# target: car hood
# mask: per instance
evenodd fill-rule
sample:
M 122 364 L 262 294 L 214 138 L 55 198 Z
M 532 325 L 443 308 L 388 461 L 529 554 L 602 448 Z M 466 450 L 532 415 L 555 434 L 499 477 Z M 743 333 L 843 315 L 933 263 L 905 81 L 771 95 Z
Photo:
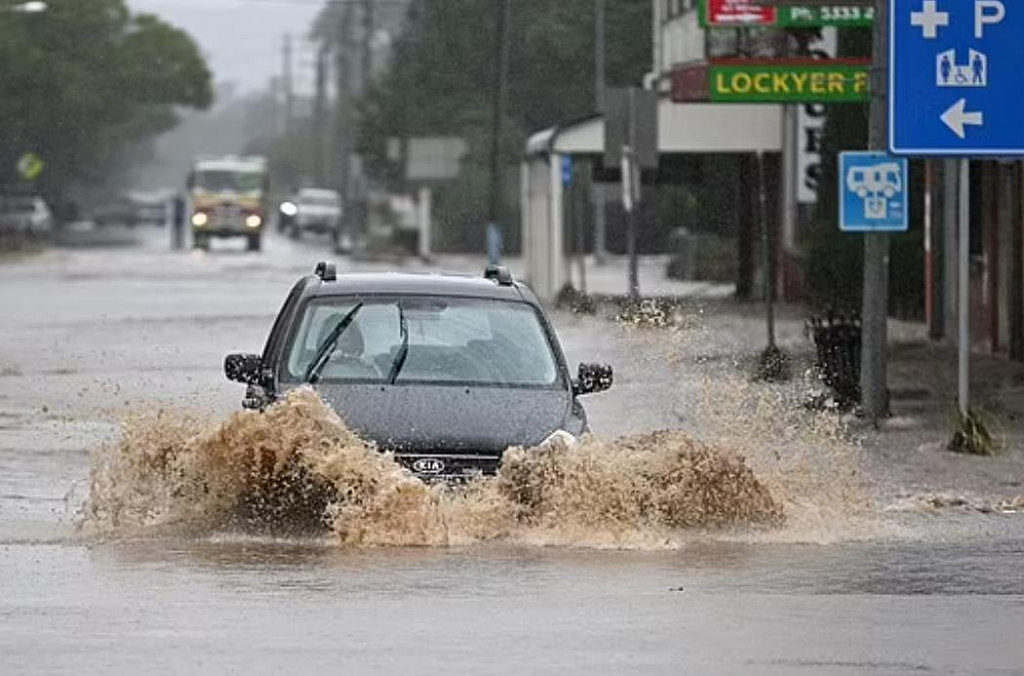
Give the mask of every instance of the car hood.
M 572 405 L 571 393 L 563 390 L 458 387 L 430 385 L 343 385 L 321 384 L 316 387 L 323 398 L 354 430 L 384 449 L 405 452 L 446 452 L 495 454 L 515 445 L 534 446 L 564 426 Z

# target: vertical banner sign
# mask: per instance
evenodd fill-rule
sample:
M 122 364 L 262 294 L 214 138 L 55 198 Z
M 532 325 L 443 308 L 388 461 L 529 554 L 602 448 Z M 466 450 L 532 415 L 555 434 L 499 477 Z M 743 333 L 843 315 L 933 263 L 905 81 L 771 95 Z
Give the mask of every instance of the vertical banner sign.
M 801 204 L 816 204 L 819 184 L 822 176 L 821 151 L 826 114 L 825 104 L 820 103 L 806 103 L 798 106 L 796 143 L 797 201 Z M 824 28 L 821 33 L 821 39 L 813 42 L 809 45 L 811 57 L 823 59 L 835 58 L 837 51 L 837 30 L 833 28 Z

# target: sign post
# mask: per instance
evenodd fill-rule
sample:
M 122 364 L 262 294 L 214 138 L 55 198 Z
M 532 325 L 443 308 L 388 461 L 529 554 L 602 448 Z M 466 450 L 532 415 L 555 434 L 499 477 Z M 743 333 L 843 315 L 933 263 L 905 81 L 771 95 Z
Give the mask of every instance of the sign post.
M 631 300 L 638 300 L 640 293 L 639 286 L 638 255 L 636 242 L 638 214 L 642 195 L 642 168 L 653 169 L 658 167 L 658 92 L 636 88 L 620 89 L 606 89 L 605 96 L 605 148 L 604 163 L 606 167 L 619 166 L 621 170 L 624 209 L 627 217 L 626 221 L 628 268 L 628 293 Z
M 890 150 L 897 155 L 959 157 L 959 287 L 958 312 L 959 330 L 958 403 L 962 414 L 966 417 L 969 405 L 969 158 L 994 158 L 1024 155 L 1024 87 L 1020 86 L 1021 65 L 1024 61 L 1024 4 L 1002 0 L 890 0 L 889 100 Z
M 970 169 L 969 160 L 962 158 L 959 162 L 959 239 L 962 244 L 959 248 L 958 279 L 958 306 L 959 324 L 958 347 L 958 406 L 961 416 L 967 417 L 969 405 L 969 365 L 970 333 L 969 312 L 969 185 Z

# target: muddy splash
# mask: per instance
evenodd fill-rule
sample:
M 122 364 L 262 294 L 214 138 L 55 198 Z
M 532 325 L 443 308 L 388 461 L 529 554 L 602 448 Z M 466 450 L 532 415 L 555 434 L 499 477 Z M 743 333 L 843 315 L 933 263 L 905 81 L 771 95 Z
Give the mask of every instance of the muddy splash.
M 665 546 L 678 541 L 679 532 L 775 526 L 783 522 L 783 507 L 738 454 L 701 443 L 680 432 L 659 432 L 606 443 L 592 438 L 579 443 L 558 434 L 537 449 L 509 449 L 498 475 L 462 487 L 428 486 L 348 429 L 311 389 L 299 389 L 263 413 L 239 412 L 220 424 L 205 423 L 193 417 L 162 412 L 136 416 L 125 421 L 119 441 L 96 449 L 81 526 L 84 534 L 121 537 L 167 531 L 201 534 L 236 528 L 288 535 L 329 531 L 344 544 L 445 546 L 493 540 L 581 546 Z

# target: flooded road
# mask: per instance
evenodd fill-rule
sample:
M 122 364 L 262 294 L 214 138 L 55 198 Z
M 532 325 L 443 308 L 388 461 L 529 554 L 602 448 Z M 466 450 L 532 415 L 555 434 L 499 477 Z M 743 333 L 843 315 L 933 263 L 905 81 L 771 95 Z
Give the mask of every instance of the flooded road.
M 219 370 L 225 352 L 258 350 L 291 282 L 324 256 L 315 245 L 273 239 L 259 256 L 226 249 L 209 255 L 165 252 L 162 240 L 146 239 L 140 248 L 58 251 L 0 266 L 0 516 L 0 653 L 3 673 L 309 673 L 489 673 L 1024 674 L 1024 644 L 1015 638 L 1024 619 L 1024 515 L 995 508 L 1017 475 L 977 481 L 978 499 L 993 508 L 926 509 L 913 495 L 958 489 L 922 476 L 911 490 L 878 469 L 871 455 L 820 419 L 802 417 L 789 392 L 757 386 L 735 376 L 736 362 L 756 350 L 759 325 L 733 317 L 667 337 L 625 329 L 600 320 L 558 315 L 554 318 L 571 363 L 606 360 L 616 366 L 616 387 L 587 401 L 596 435 L 605 439 L 671 427 L 737 450 L 786 509 L 788 521 L 778 528 L 633 532 L 595 527 L 563 533 L 529 531 L 455 546 L 359 547 L 339 545 L 336 538 L 273 538 L 212 531 L 83 534 L 76 526 L 89 493 L 90 452 L 116 439 L 122 419 L 159 409 L 216 427 L 237 410 L 242 393 Z
M 354 673 L 578 673 L 951 674 L 1020 673 L 1024 650 L 1014 638 L 1024 610 L 1019 578 L 1011 585 L 1004 574 L 1018 567 L 1022 548 L 869 546 L 799 547 L 710 545 L 669 553 L 483 548 L 447 550 L 416 549 L 355 551 L 321 545 L 230 540 L 135 543 L 130 546 L 5 545 L 0 558 L 7 573 L 0 585 L 4 629 L 0 642 L 7 673 L 167 673 L 265 673 L 326 671 Z

